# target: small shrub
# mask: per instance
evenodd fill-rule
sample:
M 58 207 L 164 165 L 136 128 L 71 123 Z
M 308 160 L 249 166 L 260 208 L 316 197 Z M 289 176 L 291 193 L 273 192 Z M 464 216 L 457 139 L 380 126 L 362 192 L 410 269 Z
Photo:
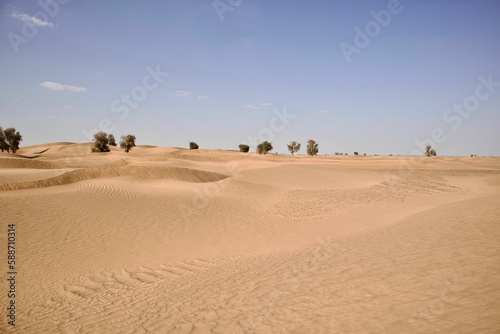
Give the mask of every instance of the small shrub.
M 291 141 L 290 144 L 287 145 L 289 151 L 292 155 L 293 156 L 295 152 L 298 152 L 300 150 L 301 146 L 301 144 L 296 142 L 297 141 Z
M 8 128 L 3 131 L 2 130 L 2 134 L 0 138 L 0 145 L 2 149 L 2 153 L 5 148 L 9 153 L 9 149 L 12 150 L 12 153 L 16 153 L 16 152 L 19 148 L 19 144 L 22 140 L 22 135 L 14 128 Z
M 94 135 L 94 140 L 93 138 L 94 145 L 92 148 L 91 152 L 109 152 L 110 150 L 108 144 L 109 146 L 109 139 L 108 135 L 104 132 L 101 131 L 95 134 Z
M 129 135 L 121 137 L 120 146 L 126 153 L 130 153 L 129 152 L 132 148 L 136 146 L 135 143 L 136 137 L 133 135 L 129 134 Z
M 248 153 L 250 148 L 248 145 L 244 144 L 240 144 L 239 147 L 239 151 L 241 152 Z
M 355 156 L 358 156 L 358 152 L 356 150 L 354 153 Z
M 311 140 L 308 140 L 307 150 L 307 154 L 311 156 L 317 155 L 319 150 L 318 147 L 318 142 L 317 144 L 314 140 L 310 139 Z
M 265 154 L 274 149 L 271 143 L 267 141 L 265 141 L 257 145 L 257 153 L 261 154 Z
M 427 145 L 425 149 L 425 155 L 428 157 L 435 156 L 437 155 L 435 150 L 430 146 L 432 145 Z
M 194 150 L 199 148 L 199 145 L 198 144 L 194 142 L 190 142 L 189 144 L 189 148 L 190 150 Z
M 117 144 L 115 138 L 113 134 L 109 134 L 108 137 L 109 145 L 112 146 L 117 146 Z

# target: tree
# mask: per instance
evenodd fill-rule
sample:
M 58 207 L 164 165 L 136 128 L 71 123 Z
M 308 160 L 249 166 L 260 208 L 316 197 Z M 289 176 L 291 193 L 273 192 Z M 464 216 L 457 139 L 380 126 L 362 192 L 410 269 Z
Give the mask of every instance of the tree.
M 245 153 L 249 152 L 250 147 L 248 145 L 244 144 L 240 144 L 239 147 L 240 152 L 244 152 Z
M 318 142 L 317 144 L 314 140 L 310 139 L 311 140 L 308 140 L 307 150 L 307 154 L 311 156 L 317 155 L 319 151 L 318 146 Z
M 134 147 L 136 146 L 135 143 L 136 137 L 133 135 L 130 134 L 126 136 L 121 136 L 120 147 L 121 148 L 127 153 Z
M 354 153 L 355 157 L 356 156 L 359 154 L 356 150 Z
M 101 131 L 95 134 L 94 135 L 94 140 L 93 138 L 94 145 L 92 148 L 91 152 L 109 152 L 110 150 L 108 144 L 109 146 L 109 139 L 108 135 L 104 132 Z
M 194 142 L 190 142 L 189 145 L 190 150 L 197 149 L 199 148 L 199 145 L 198 144 Z
M 4 131 L 1 126 L 0 129 L 0 148 L 3 153 L 6 149 L 9 154 L 10 147 L 6 140 L 5 133 L 4 135 Z
M 16 153 L 16 152 L 19 148 L 19 144 L 21 140 L 22 142 L 22 137 L 20 133 L 16 132 L 16 128 L 8 128 L 3 131 L 5 139 L 5 140 L 12 151 L 12 153 Z M 2 144 L 2 147 L 4 147 L 4 144 Z M 8 149 L 6 146 L 5 149 L 6 147 L 8 151 Z
M 108 137 L 109 145 L 112 146 L 117 146 L 117 144 L 115 140 L 115 138 L 113 134 L 109 134 Z
M 295 152 L 298 152 L 300 150 L 301 146 L 301 144 L 296 142 L 297 141 L 291 141 L 290 144 L 287 145 L 288 149 L 292 155 L 293 156 Z
M 435 150 L 430 146 L 432 145 L 426 145 L 425 150 L 425 155 L 428 157 L 435 156 L 437 155 Z
M 273 150 L 273 147 L 271 143 L 267 141 L 265 141 L 257 145 L 257 152 L 260 154 L 264 154 L 264 155 L 270 151 Z

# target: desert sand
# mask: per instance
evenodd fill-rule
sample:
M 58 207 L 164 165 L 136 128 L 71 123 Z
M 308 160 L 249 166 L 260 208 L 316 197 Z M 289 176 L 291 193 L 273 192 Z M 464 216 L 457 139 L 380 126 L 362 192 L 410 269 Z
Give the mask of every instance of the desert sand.
M 17 324 L 9 327 L 2 311 L 1 333 L 410 333 L 500 333 L 500 158 L 478 157 L 440 157 L 304 156 L 260 155 L 233 151 L 137 146 L 128 155 L 114 146 L 110 153 L 90 153 L 91 144 L 55 143 L 21 148 L 16 155 L 0 153 L 0 244 L 5 245 L 8 222 L 17 224 Z M 7 283 L 2 279 L 1 306 L 5 309 Z M 6 254 L 2 245 L 1 269 L 5 278 Z

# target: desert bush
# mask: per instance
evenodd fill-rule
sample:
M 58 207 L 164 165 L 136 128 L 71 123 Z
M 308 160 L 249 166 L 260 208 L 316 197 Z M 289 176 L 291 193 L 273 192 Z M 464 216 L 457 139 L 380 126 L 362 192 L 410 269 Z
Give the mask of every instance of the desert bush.
M 355 156 L 358 156 L 358 152 L 356 150 L 354 153 Z
M 2 132 L 3 136 L 2 134 L 3 139 L 0 138 L 2 150 L 2 153 L 5 148 L 9 153 L 9 149 L 12 150 L 12 153 L 16 153 L 16 152 L 19 148 L 19 144 L 22 140 L 22 135 L 14 128 L 8 128 L 3 131 Z
M 130 134 L 126 136 L 121 136 L 120 147 L 121 148 L 127 153 L 134 147 L 136 146 L 135 143 L 136 137 L 133 135 Z
M 335 155 L 339 155 L 339 152 L 335 152 Z
M 198 149 L 199 147 L 199 145 L 198 144 L 194 142 L 190 142 L 189 145 L 189 149 L 191 150 Z
M 426 145 L 425 150 L 425 155 L 428 157 L 435 156 L 437 155 L 435 150 L 430 146 L 432 145 Z
M 245 153 L 249 152 L 250 147 L 248 145 L 244 144 L 240 144 L 239 147 L 240 152 L 244 152 Z
M 111 146 L 117 146 L 117 144 L 115 138 L 113 134 L 109 134 L 108 137 L 108 139 L 109 143 L 107 143 Z
M 310 139 L 309 141 L 308 139 L 307 150 L 307 154 L 311 156 L 317 155 L 319 151 L 318 147 L 319 145 L 314 140 Z
M 108 135 L 104 132 L 101 131 L 95 134 L 94 135 L 93 143 L 94 142 L 91 152 L 109 152 L 110 150 L 108 144 L 109 146 L 109 140 Z
M 301 144 L 295 141 L 291 141 L 290 144 L 287 145 L 289 151 L 292 155 L 293 156 L 295 152 L 298 152 L 300 150 L 301 146 Z
M 257 145 L 257 152 L 260 154 L 265 154 L 274 149 L 271 143 L 267 141 L 265 141 Z

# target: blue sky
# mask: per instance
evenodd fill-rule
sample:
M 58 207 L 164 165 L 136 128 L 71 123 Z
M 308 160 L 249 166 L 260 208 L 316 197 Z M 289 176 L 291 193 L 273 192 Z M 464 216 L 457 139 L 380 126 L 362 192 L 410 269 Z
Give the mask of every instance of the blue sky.
M 0 127 L 14 126 L 24 135 L 22 145 L 61 141 L 87 142 L 93 130 L 110 130 L 117 137 L 131 133 L 136 135 L 138 144 L 187 147 L 189 141 L 196 141 L 203 148 L 237 149 L 238 144 L 271 139 L 277 152 L 286 153 L 286 143 L 294 139 L 305 144 L 310 137 L 319 143 L 320 154 L 357 151 L 369 154 L 415 154 L 421 144 L 432 143 L 439 155 L 500 155 L 500 2 L 496 1 L 252 1 L 248 0 L 168 1 L 78 1 L 58 0 L 24 1 L 3 0 L 0 5 Z

